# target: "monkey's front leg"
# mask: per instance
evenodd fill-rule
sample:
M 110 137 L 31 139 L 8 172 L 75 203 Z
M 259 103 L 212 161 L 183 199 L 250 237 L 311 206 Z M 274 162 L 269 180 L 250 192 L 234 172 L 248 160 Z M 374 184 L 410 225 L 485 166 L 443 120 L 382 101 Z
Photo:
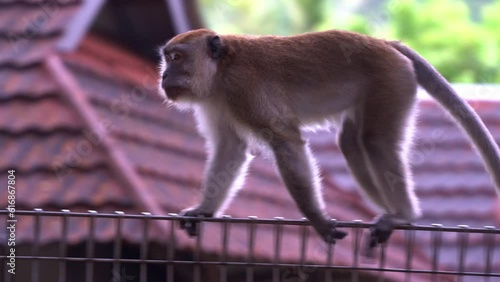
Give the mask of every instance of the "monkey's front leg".
M 316 165 L 309 148 L 302 139 L 294 141 L 273 140 L 271 145 L 274 153 L 279 170 L 284 182 L 295 201 L 302 212 L 310 221 L 315 229 L 327 243 L 335 243 L 335 240 L 344 238 L 348 233 L 336 229 L 326 212 L 321 192 L 320 182 L 318 176 Z
M 230 201 L 236 192 L 242 185 L 244 181 L 237 179 L 244 177 L 250 159 L 247 155 L 247 146 L 245 141 L 240 138 L 229 128 L 220 128 L 220 125 L 216 132 L 217 136 L 212 141 L 214 147 L 210 150 L 208 164 L 205 173 L 204 181 L 202 185 L 202 190 L 203 198 L 197 206 L 182 210 L 180 215 L 194 217 L 212 217 L 223 211 Z M 194 236 L 198 234 L 198 221 L 194 220 L 183 220 L 181 223 L 181 228 L 186 230 L 190 236 Z

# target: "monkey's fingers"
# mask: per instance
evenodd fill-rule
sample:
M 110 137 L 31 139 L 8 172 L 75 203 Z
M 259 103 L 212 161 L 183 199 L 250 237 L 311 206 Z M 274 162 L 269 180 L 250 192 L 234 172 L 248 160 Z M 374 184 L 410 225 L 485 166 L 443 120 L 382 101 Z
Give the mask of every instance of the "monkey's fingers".
M 375 228 L 370 231 L 371 232 L 370 237 L 370 244 L 369 244 L 372 248 L 380 244 L 386 243 L 390 237 L 393 231 L 393 228 L 387 229 L 383 229 Z
M 376 220 L 374 226 L 370 228 L 370 247 L 374 247 L 379 244 L 386 243 L 390 237 L 396 225 L 394 221 L 390 215 L 383 215 Z
M 331 244 L 335 244 L 336 242 L 336 240 L 338 240 L 342 239 L 347 236 L 348 233 L 337 229 L 332 229 L 331 232 L 323 236 L 323 240 L 324 239 L 326 243 Z
M 379 230 L 375 228 L 371 228 L 367 239 L 365 245 L 362 250 L 362 253 L 365 257 L 370 258 L 374 258 L 375 256 L 375 247 L 388 241 L 389 238 L 392 233 L 392 231 L 387 232 L 386 230 L 384 231 Z
M 185 230 L 191 238 L 192 237 L 196 236 L 199 234 L 199 230 L 198 227 L 199 221 L 197 220 L 182 220 L 181 219 L 180 224 L 181 229 Z
M 374 259 L 375 258 L 377 253 L 375 248 L 380 244 L 382 244 L 385 242 L 381 242 L 379 236 L 375 235 L 371 232 L 370 232 L 364 241 L 363 246 L 361 250 L 361 254 L 366 258 L 370 259 Z M 386 241 L 389 240 L 387 236 Z

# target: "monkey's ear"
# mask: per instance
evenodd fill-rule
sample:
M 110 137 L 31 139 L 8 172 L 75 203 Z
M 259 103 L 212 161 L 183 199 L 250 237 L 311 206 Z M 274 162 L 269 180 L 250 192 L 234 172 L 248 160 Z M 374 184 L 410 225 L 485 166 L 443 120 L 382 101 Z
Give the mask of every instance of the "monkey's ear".
M 208 38 L 208 48 L 210 56 L 215 59 L 219 59 L 220 58 L 225 54 L 226 48 L 222 40 L 219 36 L 215 35 Z

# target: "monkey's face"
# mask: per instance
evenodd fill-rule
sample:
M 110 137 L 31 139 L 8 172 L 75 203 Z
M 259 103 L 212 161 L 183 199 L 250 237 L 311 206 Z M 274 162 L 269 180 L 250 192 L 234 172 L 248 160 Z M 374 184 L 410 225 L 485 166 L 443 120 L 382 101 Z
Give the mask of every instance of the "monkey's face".
M 177 103 L 182 102 L 196 102 L 210 95 L 211 91 L 213 78 L 216 72 L 218 59 L 221 57 L 223 45 L 220 38 L 210 31 L 204 30 L 198 30 L 185 33 L 177 36 L 170 40 L 161 50 L 162 62 L 160 66 L 160 92 L 171 102 Z
M 161 88 L 166 96 L 167 99 L 174 102 L 194 95 L 192 88 L 193 71 L 192 69 L 194 57 L 187 46 L 176 45 L 169 48 L 165 48 L 163 54 L 163 61 L 161 71 Z

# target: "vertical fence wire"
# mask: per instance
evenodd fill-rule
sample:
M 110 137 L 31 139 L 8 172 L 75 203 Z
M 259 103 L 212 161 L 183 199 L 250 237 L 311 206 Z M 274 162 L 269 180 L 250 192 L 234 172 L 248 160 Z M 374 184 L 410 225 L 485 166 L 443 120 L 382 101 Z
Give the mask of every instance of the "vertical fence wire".
M 299 268 L 298 273 L 300 282 L 301 281 L 305 281 L 306 277 L 303 272 L 304 272 L 304 268 L 306 263 L 307 243 L 308 235 L 308 226 L 304 225 L 300 227 L 301 230 L 301 234 L 300 239 L 301 237 L 299 249 L 300 248 Z M 302 220 L 306 221 L 308 219 L 304 218 Z
M 327 244 L 326 249 L 327 247 L 326 265 L 329 267 L 333 266 L 333 260 L 334 256 L 335 244 Z M 325 272 L 325 282 L 332 282 L 332 278 L 333 272 L 331 268 L 327 268 Z M 332 227 L 333 228 L 335 229 L 337 226 L 337 220 L 335 219 L 331 219 Z
M 166 252 L 167 256 L 167 262 L 168 262 L 166 267 L 167 277 L 167 282 L 174 282 L 174 266 L 173 262 L 175 258 L 176 241 L 175 237 L 176 221 L 171 219 L 170 224 L 170 234 Z M 168 216 L 171 217 L 175 217 L 178 215 L 174 213 L 169 213 Z
M 248 251 L 247 264 L 250 265 L 246 267 L 246 282 L 254 282 L 254 268 L 252 264 L 253 264 L 254 260 L 254 254 L 255 240 L 256 224 L 253 222 L 258 218 L 255 216 L 249 216 L 248 218 L 252 220 L 248 225 L 249 238 L 248 241 Z
M 458 258 L 458 282 L 462 282 L 463 280 L 463 276 L 461 275 L 465 270 L 466 251 L 468 246 L 468 233 L 463 232 L 465 233 L 458 233 L 458 245 L 459 243 L 458 250 L 459 253 Z M 458 227 L 466 229 L 469 227 L 466 225 L 459 225 Z
M 222 247 L 221 260 L 222 264 L 220 267 L 220 282 L 227 282 L 227 265 L 224 263 L 227 263 L 228 256 L 228 252 L 229 232 L 229 224 L 226 220 L 222 224 L 222 231 L 221 238 L 222 242 L 221 243 Z M 222 217 L 225 218 L 229 219 L 232 217 L 225 215 Z
M 495 242 L 495 234 L 485 233 L 484 232 L 483 237 L 485 244 L 485 265 L 484 274 L 488 274 L 492 273 L 492 269 L 493 253 Z M 487 230 L 493 230 L 496 228 L 492 226 L 485 226 L 484 229 Z M 485 279 L 485 281 L 489 282 L 490 280 L 488 275 Z
M 68 221 L 70 210 L 65 209 L 61 210 L 63 212 L 61 228 L 61 239 L 59 242 L 59 257 L 60 259 L 58 265 L 58 282 L 65 282 L 66 280 L 66 273 L 67 265 L 66 260 L 63 260 L 63 258 L 67 257 L 68 253 L 67 251 L 68 247 Z
M 115 235 L 113 245 L 113 260 L 112 277 L 112 281 L 115 282 L 119 282 L 121 279 L 121 264 L 120 259 L 122 256 L 122 217 L 124 216 L 124 212 L 120 211 L 115 211 L 116 216 L 117 214 L 116 220 L 116 224 Z
M 355 226 L 354 230 L 353 251 L 353 263 L 352 261 L 353 268 L 351 271 L 351 282 L 358 282 L 359 280 L 359 272 L 355 269 L 359 267 L 359 259 L 360 247 L 361 229 Z M 356 220 L 355 223 L 362 223 L 362 221 Z
M 195 263 L 194 268 L 194 272 L 193 281 L 196 282 L 200 282 L 202 281 L 201 276 L 201 263 L 200 265 L 201 259 L 202 246 L 203 230 L 203 224 L 200 222 L 198 222 L 197 225 L 198 230 L 198 234 L 196 238 L 196 244 L 193 259 Z
M 282 231 L 283 227 L 280 221 L 284 220 L 284 218 L 282 217 L 277 217 L 273 218 L 276 219 L 278 223 L 274 226 L 274 232 L 275 236 L 274 245 L 274 252 L 273 263 L 277 265 L 278 264 L 280 263 L 281 244 L 282 238 Z M 278 267 L 273 267 L 272 274 L 272 281 L 275 282 L 279 282 L 280 280 L 280 268 Z
M 94 263 L 91 259 L 95 257 L 95 216 L 93 215 L 97 214 L 97 211 L 93 210 L 89 210 L 89 235 L 88 240 L 86 246 L 86 258 L 88 259 L 86 263 L 86 275 L 85 273 L 86 278 L 86 282 L 92 282 L 94 279 Z
M 379 262 L 378 266 L 379 268 L 380 269 L 385 269 L 386 257 L 386 251 L 387 245 L 388 244 L 384 243 L 380 245 Z M 384 272 L 383 270 L 378 272 L 378 282 L 385 282 L 385 270 Z
M 41 209 L 35 209 L 36 214 L 35 216 L 34 237 L 34 242 L 32 252 L 32 256 L 37 258 L 39 250 L 40 246 L 41 226 L 41 217 L 40 213 L 44 211 Z M 34 282 L 38 282 L 39 280 L 39 260 L 33 260 L 32 263 L 31 281 Z
M 140 268 L 140 282 L 146 282 L 148 281 L 147 276 L 147 262 L 149 242 L 149 222 L 151 215 L 151 213 L 147 212 L 143 212 L 142 215 L 144 215 L 143 220 L 143 228 L 142 237 L 143 239 L 141 243 L 140 252 L 140 261 L 141 259 Z
M 439 257 L 442 240 L 442 232 L 439 231 L 443 226 L 440 224 L 432 224 L 433 228 L 434 226 L 438 231 L 432 232 L 432 244 L 432 270 L 433 272 L 431 276 L 431 281 L 433 282 L 437 282 L 437 276 L 436 272 L 438 271 Z
M 405 269 L 407 270 L 411 270 L 412 268 L 414 246 L 414 242 L 415 232 L 412 230 L 405 230 L 405 244 L 406 258 Z M 410 282 L 411 280 L 411 272 L 406 272 L 405 277 L 405 282 Z

